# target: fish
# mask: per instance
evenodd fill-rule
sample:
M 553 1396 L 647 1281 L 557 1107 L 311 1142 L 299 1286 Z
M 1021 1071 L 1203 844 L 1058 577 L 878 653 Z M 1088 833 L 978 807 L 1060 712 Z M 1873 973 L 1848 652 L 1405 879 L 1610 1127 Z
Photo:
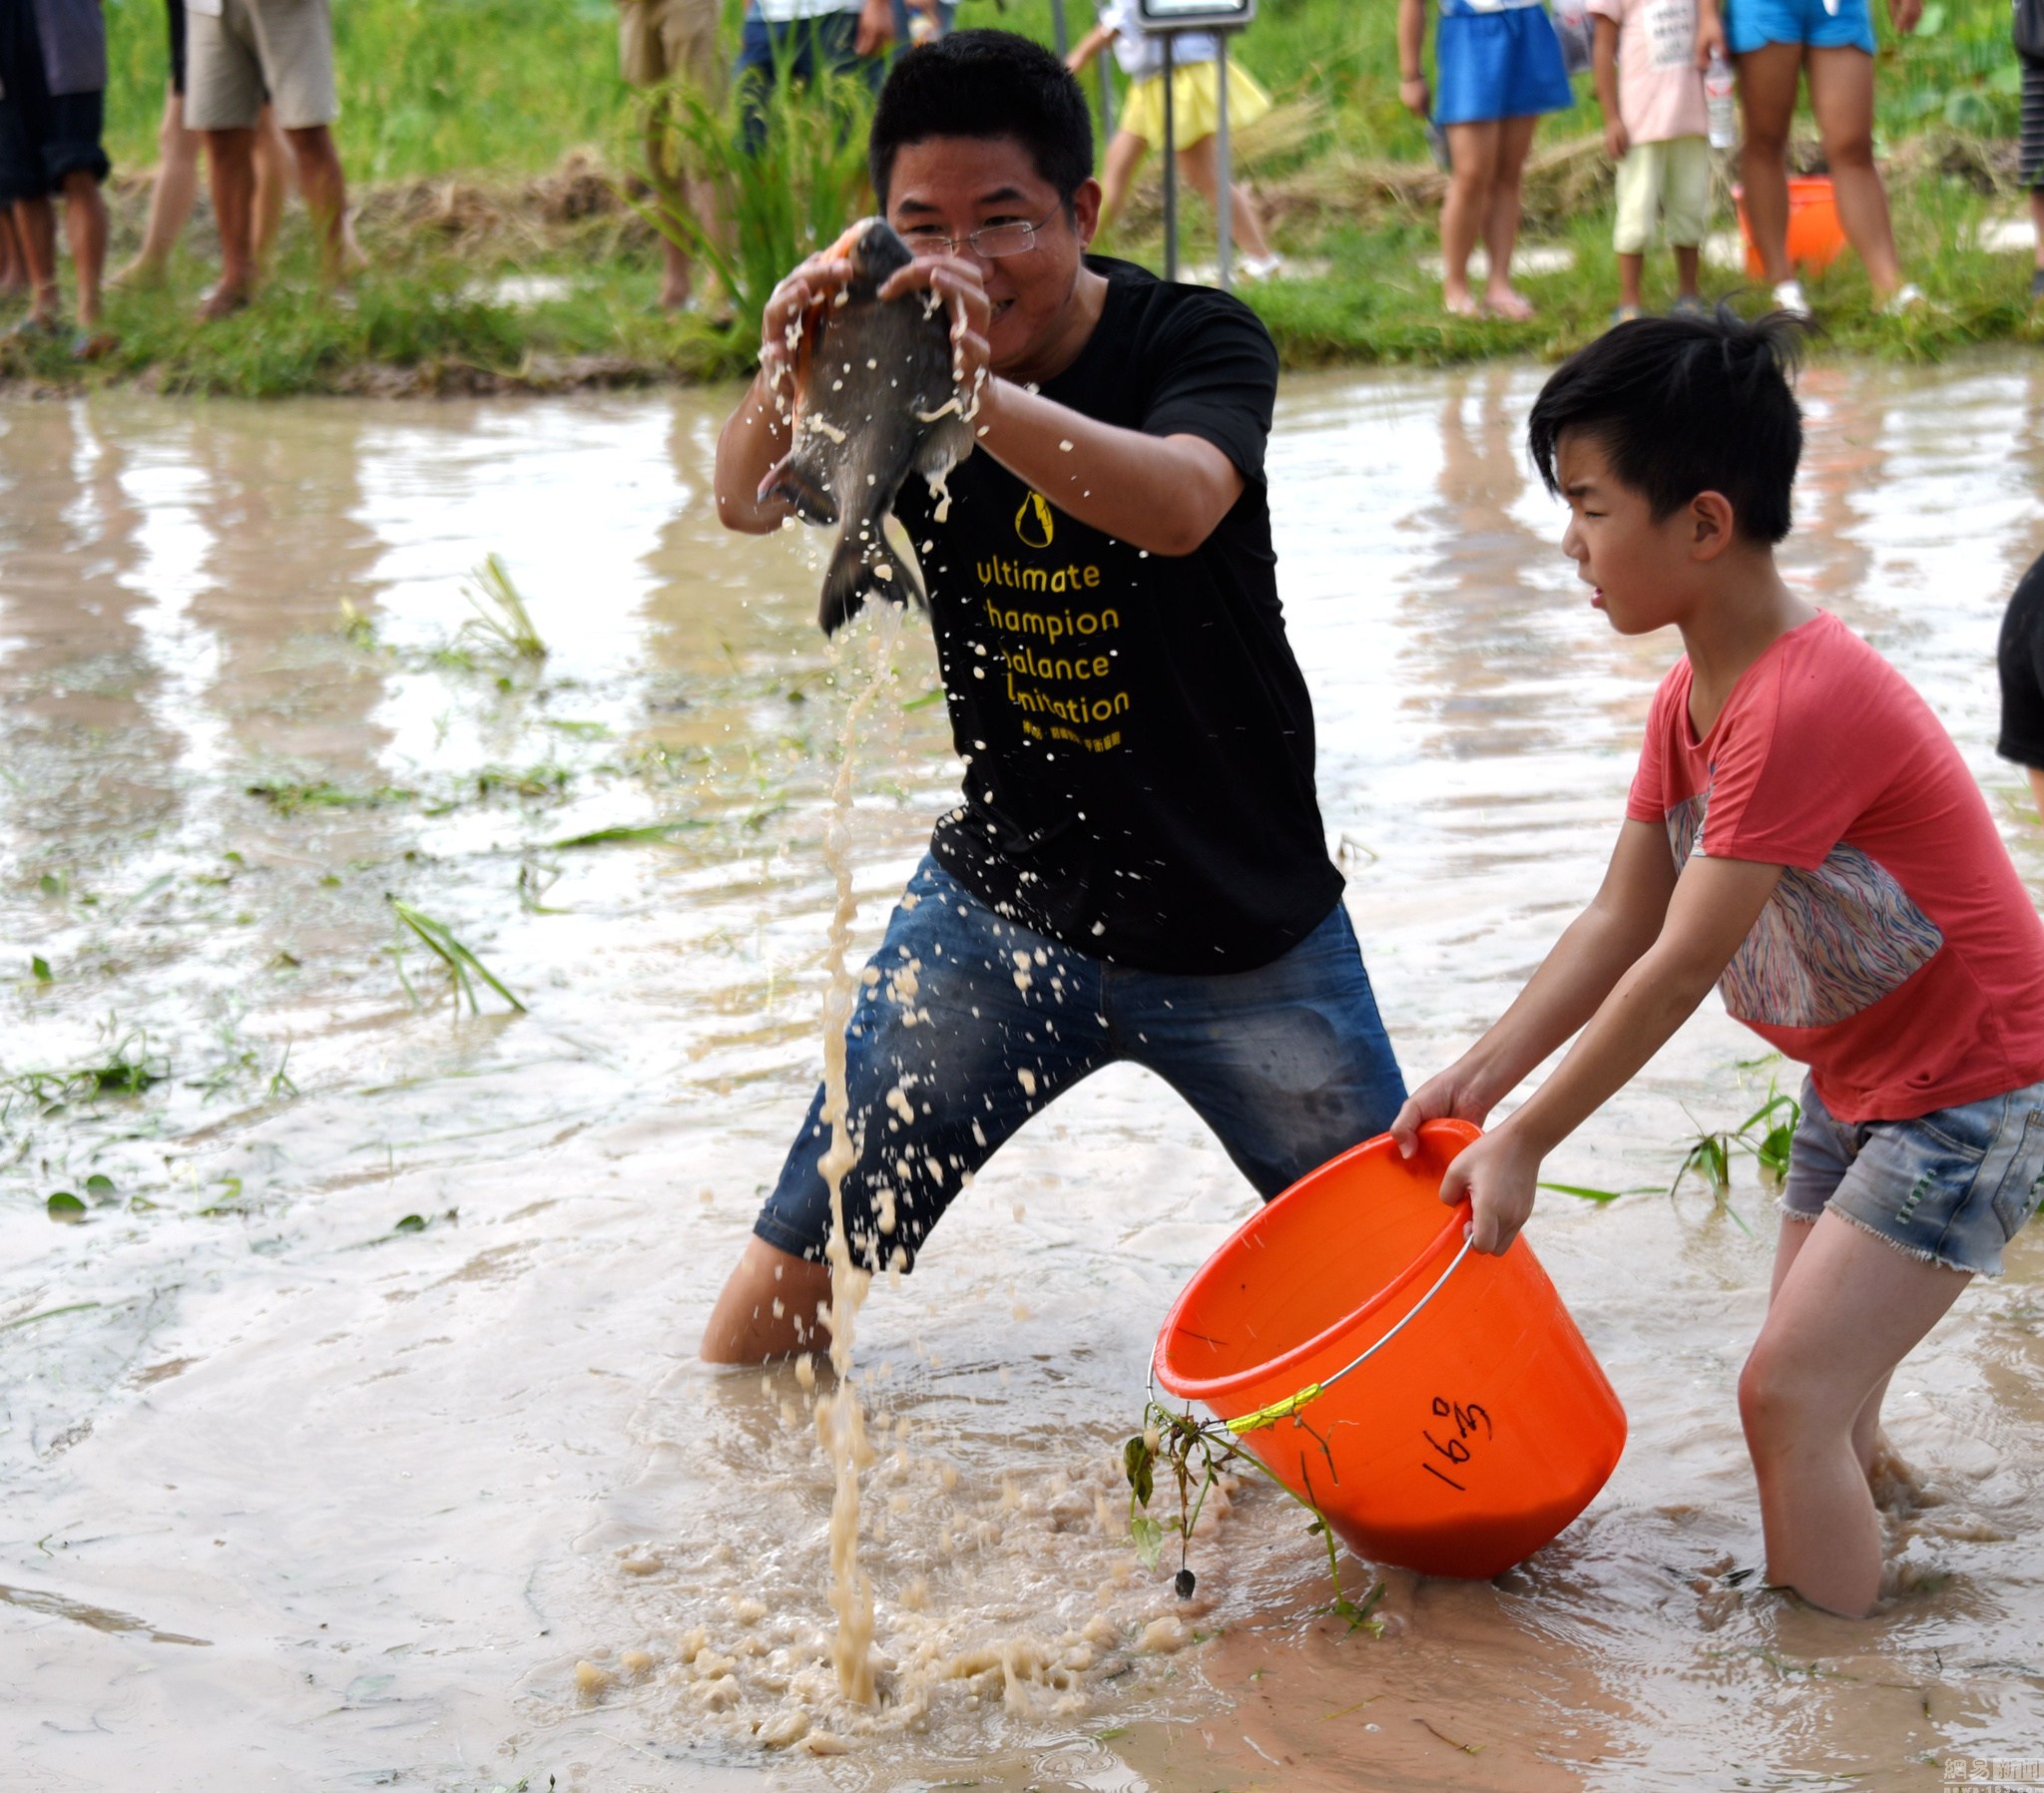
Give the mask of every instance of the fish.
M 918 571 L 885 541 L 882 524 L 910 471 L 921 473 L 940 494 L 943 478 L 974 446 L 967 406 L 956 381 L 948 309 L 923 290 L 882 302 L 876 292 L 889 276 L 914 259 L 908 246 L 884 220 L 869 217 L 848 227 L 830 251 L 851 261 L 853 274 L 841 297 L 806 312 L 792 348 L 795 395 L 789 452 L 763 479 L 759 498 L 780 497 L 805 523 L 839 527 L 822 586 L 818 620 L 827 637 L 856 615 L 869 596 L 928 606 Z

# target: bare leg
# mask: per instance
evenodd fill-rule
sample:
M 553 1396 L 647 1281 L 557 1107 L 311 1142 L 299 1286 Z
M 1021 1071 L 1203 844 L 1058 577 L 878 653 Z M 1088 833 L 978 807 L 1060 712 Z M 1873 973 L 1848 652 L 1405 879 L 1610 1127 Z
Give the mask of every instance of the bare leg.
M 1762 260 L 1765 280 L 1772 286 L 1791 277 L 1786 244 L 1788 222 L 1787 150 L 1803 55 L 1802 45 L 1771 43 L 1737 58 L 1738 89 L 1745 119 L 1740 163 L 1747 215 L 1754 244 Z
M 211 186 L 222 250 L 221 279 L 201 304 L 201 319 L 218 319 L 246 305 L 257 279 L 252 244 L 254 185 L 253 153 L 255 130 L 236 128 L 204 131 Z
M 1451 174 L 1442 209 L 1443 304 L 1448 311 L 1462 315 L 1474 315 L 1479 307 L 1468 286 L 1468 260 L 1490 208 L 1498 161 L 1500 128 L 1498 120 L 1446 126 L 1450 147 Z
M 1879 1416 L 1891 1376 L 1883 1374 L 1854 1417 L 1851 1429 L 1853 1452 L 1864 1473 L 1871 1475 L 1872 1465 L 1881 1443 Z M 1812 1224 L 1784 1218 L 1781 1223 L 1771 1284 L 1770 1301 L 1772 1305 L 1799 1251 L 1814 1230 Z
M 1674 252 L 1678 276 L 1679 296 L 1683 298 L 1696 298 L 1700 296 L 1700 245 L 1675 245 Z
M 1873 158 L 1873 61 L 1866 53 L 1851 48 L 1813 48 L 1808 51 L 1807 78 L 1811 108 L 1817 122 L 1832 180 L 1840 225 L 1861 259 L 1876 297 L 1884 300 L 1900 286 L 1902 278 L 1884 187 Z
M 1641 293 L 1645 256 L 1643 252 L 1628 253 L 1620 252 L 1617 256 L 1621 285 L 1620 302 L 1622 307 L 1638 309 L 1642 304 Z
M 258 269 L 266 270 L 278 232 L 292 178 L 292 158 L 284 136 L 276 120 L 273 106 L 265 103 L 259 115 L 253 148 L 254 186 L 252 237 L 252 258 Z
M 819 1313 L 830 1301 L 831 1279 L 828 1267 L 777 1249 L 757 1236 L 750 1238 L 713 1311 L 700 1348 L 703 1359 L 715 1363 L 754 1363 L 806 1351 L 820 1352 L 828 1349 L 829 1332 Z
M 116 284 L 154 285 L 162 281 L 178 240 L 189 220 L 197 198 L 200 137 L 185 126 L 183 97 L 173 92 L 168 94 L 159 133 L 160 161 L 153 189 L 143 242 L 132 260 L 116 275 Z
M 1507 118 L 1498 122 L 1498 149 L 1496 170 L 1483 223 L 1483 235 L 1490 262 L 1484 302 L 1498 315 L 1514 321 L 1532 317 L 1534 308 L 1511 286 L 1510 267 L 1521 217 L 1521 189 L 1524 165 L 1538 124 L 1536 117 Z
M 1136 172 L 1148 149 L 1147 141 L 1126 131 L 1118 131 L 1109 144 L 1104 160 L 1101 179 L 1103 191 L 1099 229 L 1103 235 L 1120 214 Z
M 1947 1311 L 1971 1276 L 1912 1258 L 1828 1212 L 1810 1228 L 1785 1220 L 1776 1286 L 1766 1321 L 1740 1379 L 1741 1413 L 1759 1484 L 1771 1581 L 1788 1584 L 1811 1603 L 1850 1616 L 1864 1616 L 1878 1597 L 1882 1564 L 1881 1528 L 1866 1481 L 1871 1439 L 1862 1458 L 1859 1434 L 1869 1402 L 1877 1399 L 1893 1369 Z M 1798 1229 L 1809 1236 L 1791 1242 L 1787 1235 Z
M 664 97 L 651 104 L 647 116 L 644 151 L 648 173 L 669 228 L 660 232 L 664 274 L 658 303 L 662 309 L 679 310 L 686 306 L 692 294 L 693 278 L 692 257 L 686 241 L 677 238 L 684 231 L 685 184 L 678 169 L 670 167 L 666 158 L 668 101 Z
M 2027 774 L 2039 812 L 2040 818 L 2044 818 L 2044 771 L 2037 768 L 2027 768 Z M 2044 222 L 2040 222 L 2040 242 L 2044 242 Z M 2040 261 L 2039 267 L 2044 269 L 2044 261 Z
M 285 134 L 295 159 L 299 183 L 319 247 L 322 276 L 329 285 L 337 285 L 344 275 L 346 195 L 343 170 L 329 129 L 323 125 L 287 130 Z
M 1186 180 L 1218 215 L 1218 192 L 1219 170 L 1217 139 L 1211 135 L 1179 151 L 1179 167 Z M 1231 183 L 1232 235 L 1244 254 L 1259 261 L 1269 260 L 1272 252 L 1257 210 L 1246 189 L 1238 183 Z
M 48 197 L 17 201 L 13 209 L 15 227 L 31 293 L 31 320 L 39 325 L 54 326 L 59 316 L 59 295 L 56 256 L 54 211 Z
M 25 293 L 31 288 L 25 261 L 22 257 L 11 207 L 0 209 L 0 294 Z
M 2032 190 L 2030 196 L 2030 207 L 2035 242 L 2035 267 L 2040 273 L 2044 273 L 2044 185 Z
M 98 182 L 90 172 L 75 171 L 64 178 L 66 235 L 73 259 L 78 297 L 78 318 L 81 328 L 90 333 L 99 323 L 108 229 L 107 212 Z

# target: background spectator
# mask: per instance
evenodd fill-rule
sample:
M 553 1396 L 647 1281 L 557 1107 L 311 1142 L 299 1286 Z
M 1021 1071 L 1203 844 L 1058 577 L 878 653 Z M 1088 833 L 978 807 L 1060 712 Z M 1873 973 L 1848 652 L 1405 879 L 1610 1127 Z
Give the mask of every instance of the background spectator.
M 1839 224 L 1864 265 L 1875 296 L 1885 310 L 1898 311 L 1922 300 L 1919 288 L 1903 282 L 1884 189 L 1872 156 L 1875 34 L 1867 0 L 1731 0 L 1724 23 L 1738 76 L 1744 123 L 1741 171 L 1750 233 L 1779 307 L 1808 316 L 1809 304 L 1786 254 L 1788 212 L 1787 154 L 1799 79 L 1805 79 L 1834 193 Z M 1901 35 L 1912 31 L 1922 11 L 1922 0 L 1888 0 L 1891 21 Z
M 1117 128 L 1103 159 L 1101 226 L 1103 232 L 1118 216 L 1136 172 L 1151 143 L 1165 141 L 1164 48 L 1161 40 L 1142 31 L 1136 0 L 1102 0 L 1099 25 L 1071 52 L 1066 65 L 1077 75 L 1110 43 L 1130 83 Z M 1220 87 L 1217 46 L 1211 34 L 1186 32 L 1176 38 L 1172 84 L 1173 132 L 1181 175 L 1219 215 L 1217 141 Z M 1232 232 L 1243 253 L 1242 273 L 1251 278 L 1267 277 L 1281 265 L 1264 233 L 1261 217 L 1245 187 L 1231 186 Z M 1228 94 L 1231 130 L 1249 125 L 1270 111 L 1271 98 L 1238 62 L 1230 61 Z
M 1605 144 L 1617 167 L 1615 242 L 1622 288 L 1614 322 L 1641 315 L 1645 253 L 1663 225 L 1677 265 L 1679 292 L 1676 310 L 1702 309 L 1699 281 L 1700 246 L 1709 222 L 1711 166 L 1702 67 L 1714 49 L 1722 50 L 1722 29 L 1708 0 L 1588 0 L 1594 28 L 1593 68 L 1597 94 L 1605 115 Z
M 107 72 L 105 26 L 99 0 L 0 0 L 0 207 L 10 207 L 19 251 L 29 279 L 31 309 L 16 335 L 61 334 L 53 195 L 64 196 L 66 232 L 74 261 L 80 331 L 72 350 L 81 358 L 93 358 L 112 344 L 97 331 L 108 221 L 100 189 L 110 167 L 101 145 Z
M 1532 318 L 1535 308 L 1510 285 L 1510 265 L 1520 220 L 1522 175 L 1540 114 L 1568 109 L 1574 103 L 1558 40 L 1540 0 L 1440 0 L 1435 49 L 1437 107 L 1423 71 L 1424 0 L 1400 0 L 1397 31 L 1401 102 L 1422 120 L 1430 116 L 1447 133 L 1450 173 L 1441 219 L 1444 308 L 1455 315 L 1493 314 L 1516 322 Z M 1468 290 L 1468 260 L 1480 235 L 1488 254 L 1489 268 L 1484 297 L 1480 302 Z
M 893 0 L 750 0 L 744 19 L 741 47 L 734 72 L 741 96 L 743 142 L 755 151 L 766 136 L 764 96 L 779 80 L 810 82 L 820 75 L 839 76 L 857 73 L 875 89 L 885 70 L 884 53 L 894 39 Z
M 345 182 L 330 128 L 338 114 L 328 0 L 187 0 L 189 39 L 187 123 L 205 136 L 222 250 L 222 278 L 201 305 L 202 318 L 219 318 L 247 305 L 258 276 L 253 245 L 255 132 L 267 94 L 296 161 L 300 187 L 313 221 L 323 272 L 329 284 L 338 283 L 345 266 Z
M 169 18 L 170 80 L 159 136 L 160 161 L 153 188 L 143 241 L 135 257 L 116 275 L 117 284 L 150 285 L 162 283 L 172 253 L 196 204 L 201 138 L 185 124 L 184 102 L 187 80 L 187 24 L 185 0 L 166 0 Z M 271 106 L 264 104 L 259 117 L 254 149 L 253 255 L 258 268 L 264 265 L 279 225 L 289 178 L 289 154 Z
M 722 104 L 726 84 L 718 40 L 719 0 L 619 0 L 621 71 L 625 83 L 638 90 L 671 90 L 677 83 L 712 109 Z M 674 231 L 661 233 L 664 268 L 659 304 L 669 310 L 690 305 L 694 284 L 692 257 L 686 241 L 685 217 L 693 217 L 701 229 L 722 239 L 721 210 L 713 182 L 689 177 L 668 163 L 666 108 L 658 98 L 648 105 L 645 142 L 648 171 Z
M 28 292 L 30 284 L 25 263 L 22 259 L 13 224 L 11 207 L 0 207 L 0 298 L 12 297 Z
M 896 52 L 941 37 L 953 29 L 959 0 L 891 0 L 893 30 Z

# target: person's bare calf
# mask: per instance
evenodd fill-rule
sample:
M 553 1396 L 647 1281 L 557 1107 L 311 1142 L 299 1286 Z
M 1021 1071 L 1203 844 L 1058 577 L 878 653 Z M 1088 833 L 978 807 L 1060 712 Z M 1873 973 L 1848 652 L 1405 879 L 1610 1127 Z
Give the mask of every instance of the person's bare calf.
M 330 286 L 339 284 L 347 272 L 350 244 L 345 226 L 346 193 L 342 166 L 329 128 L 321 125 L 287 130 L 285 134 L 296 161 L 300 190 L 311 218 L 319 248 L 322 276 Z
M 74 171 L 64 178 L 65 224 L 77 285 L 78 322 L 89 337 L 96 331 L 100 318 L 108 232 L 108 217 L 97 179 L 88 171 Z
M 30 298 L 30 322 L 40 328 L 53 328 L 58 321 L 59 299 L 53 207 L 46 196 L 14 202 L 13 224 L 25 271 Z
M 221 276 L 200 304 L 201 320 L 218 320 L 246 306 L 254 292 L 256 275 L 253 246 L 255 183 L 254 157 L 255 131 L 249 128 L 207 129 L 204 134 L 213 200 L 222 250 Z
M 823 1317 L 831 1297 L 831 1279 L 828 1267 L 782 1251 L 754 1235 L 728 1279 L 707 1326 L 699 1353 L 706 1362 L 725 1364 L 747 1364 L 828 1349 L 830 1334 Z

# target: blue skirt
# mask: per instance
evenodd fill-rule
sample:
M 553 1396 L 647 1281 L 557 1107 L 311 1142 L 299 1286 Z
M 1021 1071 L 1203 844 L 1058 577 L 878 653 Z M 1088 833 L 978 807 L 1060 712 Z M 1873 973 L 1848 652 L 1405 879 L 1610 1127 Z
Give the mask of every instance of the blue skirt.
M 1437 22 L 1435 120 L 1442 126 L 1544 114 L 1569 109 L 1574 100 L 1556 33 L 1543 6 L 1530 6 L 1477 14 L 1443 14 Z

